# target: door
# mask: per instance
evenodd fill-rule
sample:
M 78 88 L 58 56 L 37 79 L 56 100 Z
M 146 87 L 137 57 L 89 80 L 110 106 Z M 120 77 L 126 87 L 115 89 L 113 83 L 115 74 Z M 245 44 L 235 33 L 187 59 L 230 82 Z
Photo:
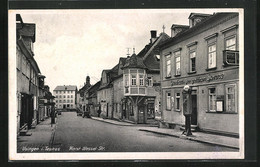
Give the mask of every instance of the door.
M 145 114 L 144 110 L 145 112 L 145 106 L 143 105 L 139 106 L 138 107 L 138 123 L 145 123 L 145 119 L 144 121 L 145 117 L 144 114 Z
M 107 103 L 106 108 L 106 117 L 108 117 L 109 107 L 109 103 Z
M 192 94 L 191 97 L 191 103 L 192 107 L 191 105 L 192 112 L 191 119 L 191 125 L 197 125 L 197 95 L 196 94 Z

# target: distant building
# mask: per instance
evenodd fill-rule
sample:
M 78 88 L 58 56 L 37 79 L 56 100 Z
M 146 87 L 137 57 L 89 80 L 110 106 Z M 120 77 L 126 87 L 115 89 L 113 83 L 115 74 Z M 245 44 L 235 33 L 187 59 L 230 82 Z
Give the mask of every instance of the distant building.
M 55 107 L 59 109 L 75 109 L 76 107 L 76 98 L 77 86 L 69 85 L 65 85 L 61 86 L 57 86 L 53 91 L 53 95 L 55 96 Z
M 90 112 L 90 115 L 95 116 L 99 115 L 97 113 L 97 112 L 100 107 L 100 106 L 97 100 L 97 90 L 99 89 L 100 85 L 100 81 L 99 81 L 87 89 L 86 94 L 85 92 L 85 97 L 87 101 L 87 106 Z
M 22 19 L 20 14 L 16 14 L 16 57 L 17 87 L 17 135 L 24 133 L 29 129 L 34 128 L 41 119 L 40 116 L 44 111 L 39 110 L 39 99 L 41 95 L 40 93 L 44 88 L 44 76 L 40 74 L 40 70 L 34 58 L 33 45 L 35 41 L 35 24 L 24 23 Z
M 212 15 L 195 13 L 191 13 L 189 17 L 190 26 L 172 25 L 172 37 L 160 46 L 161 54 L 161 73 L 162 101 L 163 123 L 169 127 L 179 127 L 185 125 L 185 118 L 183 115 L 183 95 L 182 90 L 186 84 L 191 88 L 191 97 L 188 104 L 192 111 L 191 122 L 192 126 L 203 131 L 215 132 L 219 133 L 235 135 L 239 135 L 239 113 L 238 109 L 239 75 L 239 30 L 238 32 L 239 20 L 238 13 L 216 13 Z
M 87 109 L 87 103 L 88 103 L 86 98 L 85 95 L 87 91 L 91 86 L 90 82 L 90 78 L 88 75 L 86 78 L 86 83 L 85 81 L 84 86 L 77 91 L 77 99 L 78 99 L 77 103 L 77 107 L 82 111 L 86 111 Z

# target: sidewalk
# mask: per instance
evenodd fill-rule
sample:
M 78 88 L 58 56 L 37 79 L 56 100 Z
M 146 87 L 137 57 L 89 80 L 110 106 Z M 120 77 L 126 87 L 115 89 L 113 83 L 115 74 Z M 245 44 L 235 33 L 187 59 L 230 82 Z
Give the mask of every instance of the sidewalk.
M 37 125 L 35 129 L 30 129 L 27 133 L 32 135 L 28 136 L 18 136 L 17 141 L 17 152 L 33 152 L 32 148 L 38 148 L 47 147 L 45 146 L 51 147 L 52 141 L 54 136 L 56 125 L 57 124 L 53 124 L 51 128 L 51 120 L 52 119 L 48 118 L 47 119 Z M 36 149 L 35 152 L 37 151 Z M 56 119 L 57 121 L 57 118 Z
M 181 130 L 173 129 L 160 128 L 152 127 L 142 127 L 138 129 L 140 130 L 138 131 L 144 131 L 158 134 L 170 136 L 188 140 L 196 141 L 198 142 L 210 144 L 214 145 L 227 147 L 235 149 L 239 149 L 239 138 L 230 137 L 218 135 L 211 134 L 207 133 L 199 132 L 192 132 L 192 136 L 190 136 L 182 135 L 182 131 Z
M 220 146 L 222 146 L 235 149 L 239 149 L 239 138 L 230 137 L 200 132 L 192 132 L 193 135 L 191 136 L 182 135 L 182 131 L 181 130 L 173 129 L 162 128 L 154 127 L 150 127 L 146 125 L 140 124 L 128 123 L 128 122 L 112 120 L 108 119 L 104 119 L 99 117 L 92 117 L 92 119 L 108 123 L 116 125 L 125 126 L 138 126 L 138 130 L 141 131 L 149 132 L 158 134 L 170 136 L 188 140 L 215 145 Z

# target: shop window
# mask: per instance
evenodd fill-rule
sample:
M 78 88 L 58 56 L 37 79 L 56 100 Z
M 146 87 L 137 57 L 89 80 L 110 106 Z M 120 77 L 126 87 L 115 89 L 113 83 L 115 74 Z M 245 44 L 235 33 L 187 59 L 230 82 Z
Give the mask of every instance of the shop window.
M 237 112 L 236 109 L 236 85 L 234 84 L 229 84 L 231 85 L 227 85 L 225 86 L 226 96 L 226 112 Z
M 180 93 L 176 93 L 175 96 L 175 107 L 176 111 L 180 111 Z
M 214 87 L 210 88 L 209 89 L 209 111 L 212 112 L 216 112 L 216 88 Z
M 172 93 L 168 92 L 166 94 L 166 110 L 171 110 L 171 94 Z
M 172 56 L 168 55 L 166 57 L 166 77 L 171 77 L 171 57 Z
M 212 44 L 214 45 L 209 45 L 208 48 L 208 67 L 209 69 L 217 67 L 216 66 L 216 44 Z

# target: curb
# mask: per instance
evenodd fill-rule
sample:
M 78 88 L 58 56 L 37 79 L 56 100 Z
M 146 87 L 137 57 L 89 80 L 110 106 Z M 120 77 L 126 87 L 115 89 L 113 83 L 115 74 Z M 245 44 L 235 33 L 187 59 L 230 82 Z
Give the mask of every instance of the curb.
M 91 118 L 91 119 L 103 122 L 115 125 L 122 126 L 134 126 L 134 124 L 128 125 L 124 125 L 111 122 L 103 120 Z
M 227 145 L 226 144 L 222 144 L 213 142 L 205 141 L 199 139 L 191 138 L 193 137 L 188 137 L 180 135 L 175 135 L 166 133 L 153 131 L 144 129 L 139 129 L 139 131 L 142 131 L 154 133 L 162 135 L 165 135 L 178 138 L 183 139 L 194 141 L 198 142 L 203 143 L 220 146 L 234 149 L 239 149 L 239 147 Z

